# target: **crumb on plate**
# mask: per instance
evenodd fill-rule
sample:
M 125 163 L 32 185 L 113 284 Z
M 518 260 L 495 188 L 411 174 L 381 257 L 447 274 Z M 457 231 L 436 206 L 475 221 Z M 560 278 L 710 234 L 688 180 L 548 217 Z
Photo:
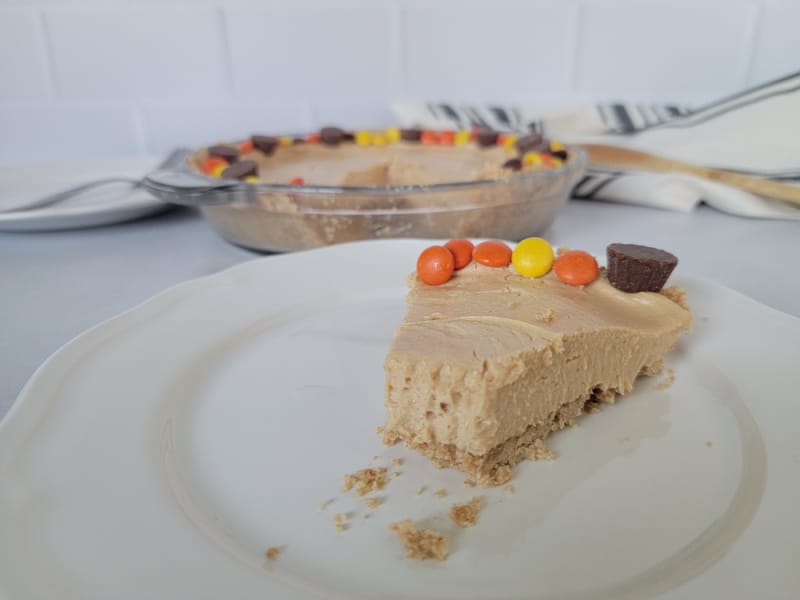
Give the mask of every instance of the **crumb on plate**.
M 384 488 L 387 482 L 386 474 L 388 470 L 384 467 L 378 467 L 374 468 L 365 468 L 344 476 L 344 482 L 343 491 L 347 492 L 354 488 L 358 496 L 363 496 L 373 491 L 378 491 Z
M 441 533 L 428 529 L 418 529 L 412 519 L 406 519 L 400 522 L 390 524 L 389 529 L 397 536 L 404 548 L 406 558 L 421 560 L 434 559 L 438 561 L 443 561 L 447 558 L 449 550 L 447 541 Z
M 451 519 L 460 527 L 464 528 L 473 526 L 477 523 L 479 514 L 484 505 L 484 498 L 477 496 L 471 499 L 469 503 L 460 504 L 456 503 L 451 506 L 448 513 Z

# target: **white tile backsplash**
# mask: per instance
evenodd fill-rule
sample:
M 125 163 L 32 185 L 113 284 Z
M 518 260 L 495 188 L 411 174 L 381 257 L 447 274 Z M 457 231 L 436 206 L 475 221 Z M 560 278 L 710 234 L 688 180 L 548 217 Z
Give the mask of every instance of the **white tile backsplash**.
M 261 101 L 209 102 L 203 98 L 191 103 L 145 103 L 142 109 L 142 119 L 145 131 L 147 151 L 154 153 L 163 153 L 179 145 L 193 146 L 210 144 L 221 141 L 245 138 L 254 133 L 288 133 L 308 131 L 311 127 L 310 113 L 306 104 L 299 102 L 265 102 Z
M 26 103 L 24 104 L 4 104 L 0 110 L 0 134 L 2 138 L 0 145 L 0 163 L 17 164 L 39 160 L 51 160 L 65 158 L 85 158 L 103 156 L 130 156 L 140 154 L 145 150 L 140 143 L 136 130 L 133 107 L 124 105 Z
M 739 90 L 746 82 L 748 57 L 750 52 L 750 22 L 757 10 L 752 2 L 733 0 L 709 0 L 689 4 L 672 0 L 608 0 L 601 2 L 588 2 L 582 8 L 579 30 L 580 48 L 577 59 L 576 88 L 608 98 L 654 100 L 662 99 L 684 101 L 710 100 L 717 96 Z
M 357 97 L 351 98 L 312 100 L 311 109 L 312 121 L 316 127 L 346 123 L 349 127 L 358 128 L 379 128 L 391 122 L 393 117 L 389 105 L 392 99 L 388 97 L 382 100 L 367 100 Z
M 498 0 L 493 2 L 411 2 L 402 9 L 401 33 L 404 44 L 404 68 L 408 94 L 418 98 L 481 100 L 515 97 L 534 97 L 538 94 L 564 89 L 569 83 L 567 67 L 574 40 L 569 34 L 577 6 L 570 2 Z
M 60 92 L 69 98 L 107 98 L 190 97 L 198 94 L 211 95 L 229 95 L 225 73 L 225 49 L 222 43 L 218 9 L 206 6 L 135 5 L 137 6 L 45 8 L 45 15 Z
M 226 8 L 225 15 L 235 91 L 246 94 L 261 94 L 273 97 L 337 97 L 359 95 L 389 97 L 395 92 L 396 75 L 394 67 L 395 47 L 395 25 L 390 3 L 371 0 L 326 2 L 319 0 L 315 2 L 303 0 L 294 2 L 267 2 L 257 5 Z
M 762 82 L 782 76 L 790 72 L 800 69 L 800 2 L 769 2 L 764 6 L 759 29 L 757 33 L 757 43 L 753 66 L 753 82 Z
M 161 152 L 180 144 L 192 145 L 262 131 L 298 131 L 330 124 L 370 127 L 390 123 L 392 100 L 487 100 L 534 104 L 572 104 L 609 99 L 707 101 L 800 68 L 800 0 L 287 0 L 41 0 L 4 0 L 0 13 L 0 162 L 35 158 Z
M 13 100 L 48 97 L 51 90 L 45 45 L 39 14 L 36 10 L 17 8 L 0 8 L 0 100 Z

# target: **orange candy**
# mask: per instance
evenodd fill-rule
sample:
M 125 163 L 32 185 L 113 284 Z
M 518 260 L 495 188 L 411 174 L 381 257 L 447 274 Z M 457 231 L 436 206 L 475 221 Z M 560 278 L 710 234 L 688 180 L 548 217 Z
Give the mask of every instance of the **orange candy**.
M 439 135 L 436 131 L 427 130 L 422 132 L 420 140 L 422 144 L 427 145 L 434 145 L 438 144 L 440 140 Z
M 429 285 L 439 285 L 445 283 L 452 277 L 455 267 L 455 261 L 454 256 L 450 250 L 443 246 L 431 246 L 422 251 L 417 261 L 417 273 L 420 279 L 425 283 Z
M 439 136 L 439 140 L 440 144 L 445 145 L 453 145 L 455 141 L 455 131 L 446 130 L 441 132 Z
M 584 251 L 578 250 L 571 250 L 562 254 L 555 259 L 553 267 L 555 273 L 560 280 L 565 283 L 576 286 L 585 285 L 595 280 L 598 274 L 598 265 L 596 259 L 590 254 Z
M 213 173 L 215 169 L 220 166 L 227 167 L 228 163 L 224 159 L 217 157 L 209 157 L 203 162 L 202 169 L 204 173 L 209 174 Z
M 482 242 L 474 247 L 472 256 L 475 261 L 483 265 L 493 267 L 503 267 L 509 265 L 512 259 L 512 251 L 510 247 L 501 241 L 492 240 Z
M 472 261 L 473 245 L 469 240 L 463 239 L 454 239 L 447 242 L 444 246 L 453 254 L 454 260 L 454 266 L 455 270 L 461 269 L 468 265 Z
M 311 133 L 306 136 L 306 141 L 310 143 L 316 143 L 320 142 L 321 138 L 320 134 L 318 133 Z
M 304 185 L 304 179 L 301 177 L 296 177 L 289 180 L 289 184 L 292 185 Z
M 506 134 L 502 133 L 498 135 L 496 143 L 499 146 L 503 146 L 507 140 L 508 138 L 508 134 Z
M 249 153 L 253 151 L 254 147 L 253 142 L 250 140 L 246 140 L 239 145 L 239 149 L 242 154 Z

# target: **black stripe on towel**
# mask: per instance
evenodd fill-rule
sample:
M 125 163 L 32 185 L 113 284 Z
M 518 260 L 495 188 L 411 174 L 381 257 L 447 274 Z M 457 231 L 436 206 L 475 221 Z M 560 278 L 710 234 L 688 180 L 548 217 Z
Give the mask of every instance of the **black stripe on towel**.
M 616 130 L 620 132 L 630 132 L 636 129 L 631 119 L 625 106 L 621 104 L 612 104 L 611 108 L 617 120 L 618 124 Z

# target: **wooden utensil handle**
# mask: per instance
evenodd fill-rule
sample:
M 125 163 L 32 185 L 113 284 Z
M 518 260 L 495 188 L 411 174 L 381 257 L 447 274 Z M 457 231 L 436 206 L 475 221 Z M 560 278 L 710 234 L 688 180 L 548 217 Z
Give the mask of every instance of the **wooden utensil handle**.
M 685 173 L 738 188 L 762 196 L 783 200 L 800 205 L 800 187 L 749 175 L 695 165 L 659 156 L 636 150 L 600 144 L 584 144 L 590 163 L 618 167 L 635 168 L 652 171 Z

